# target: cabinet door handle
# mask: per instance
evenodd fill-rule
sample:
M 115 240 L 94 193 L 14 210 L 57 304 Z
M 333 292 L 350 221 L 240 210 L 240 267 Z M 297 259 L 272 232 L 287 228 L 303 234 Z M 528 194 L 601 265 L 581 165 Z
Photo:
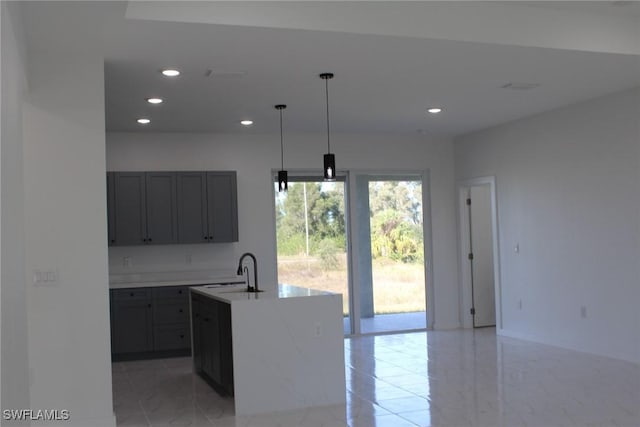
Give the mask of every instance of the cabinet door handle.
M 143 242 L 146 242 L 147 240 L 148 239 L 143 239 Z
M 179 312 L 182 313 L 183 313 L 183 309 L 179 309 Z
M 213 236 L 209 236 L 209 239 L 212 240 L 213 240 Z
M 150 238 L 149 237 L 148 242 L 152 242 L 152 238 Z
M 134 295 L 133 291 L 132 293 L 131 291 L 130 296 L 133 297 Z
M 208 240 L 210 238 L 208 236 L 204 236 L 204 240 Z
M 112 238 L 111 243 L 115 243 L 115 239 L 113 239 Z
M 148 304 L 148 308 L 151 308 L 152 306 L 152 304 Z
M 181 290 L 179 290 L 178 293 L 181 294 L 184 292 Z
M 183 333 L 182 335 L 181 333 L 180 338 L 183 339 L 184 337 Z

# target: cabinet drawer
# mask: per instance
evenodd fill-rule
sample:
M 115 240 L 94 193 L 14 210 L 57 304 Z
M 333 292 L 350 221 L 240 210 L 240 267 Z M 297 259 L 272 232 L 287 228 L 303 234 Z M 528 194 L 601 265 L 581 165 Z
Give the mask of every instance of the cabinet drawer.
M 190 328 L 188 324 L 181 324 L 177 325 L 156 325 L 154 333 L 154 350 L 159 351 L 167 350 L 186 349 L 190 347 L 191 343 L 190 332 Z
M 189 322 L 189 307 L 188 302 L 182 303 L 156 304 L 154 307 L 154 323 L 172 323 Z
M 157 287 L 153 289 L 153 294 L 154 298 L 159 299 L 169 299 L 169 298 L 183 299 L 186 303 L 188 302 L 189 290 L 187 286 L 168 286 L 166 287 Z
M 148 288 L 130 288 L 126 289 L 119 289 L 111 291 L 114 299 L 118 300 L 143 299 L 150 298 L 151 294 L 151 290 Z

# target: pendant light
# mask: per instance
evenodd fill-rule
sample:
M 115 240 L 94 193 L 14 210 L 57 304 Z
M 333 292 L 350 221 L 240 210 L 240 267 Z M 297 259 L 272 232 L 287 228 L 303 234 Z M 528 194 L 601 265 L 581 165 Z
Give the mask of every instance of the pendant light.
M 334 73 L 323 73 L 318 76 L 325 81 L 326 103 L 327 138 L 328 153 L 324 155 L 324 181 L 335 181 L 336 168 L 335 159 L 335 155 L 331 153 L 330 146 L 330 135 L 329 112 L 328 80 L 334 77 Z
M 278 173 L 278 191 L 280 192 L 288 190 L 288 174 L 286 170 L 284 170 L 284 160 L 283 137 L 282 112 L 287 106 L 283 104 L 279 104 L 274 107 L 279 111 L 280 115 L 280 131 L 281 153 L 281 169 Z

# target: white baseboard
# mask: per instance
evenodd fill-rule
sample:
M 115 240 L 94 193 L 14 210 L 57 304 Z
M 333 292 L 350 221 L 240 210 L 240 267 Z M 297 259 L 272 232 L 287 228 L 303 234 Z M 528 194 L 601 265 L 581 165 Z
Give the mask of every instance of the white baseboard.
M 500 329 L 495 333 L 500 336 L 528 341 L 535 343 L 577 352 L 624 361 L 633 363 L 640 364 L 640 361 L 623 355 L 610 354 L 576 347 L 560 343 L 546 341 L 535 336 L 506 329 Z
M 452 323 L 434 322 L 433 326 L 432 324 L 432 329 L 435 330 L 449 330 L 460 329 L 461 327 L 460 322 Z

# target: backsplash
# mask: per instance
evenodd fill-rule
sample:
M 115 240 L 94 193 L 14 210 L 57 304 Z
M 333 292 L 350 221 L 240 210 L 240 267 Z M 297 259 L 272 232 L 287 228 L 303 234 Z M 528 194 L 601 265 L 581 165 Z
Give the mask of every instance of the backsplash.
M 111 276 L 115 275 L 169 272 L 184 272 L 203 271 L 217 274 L 221 276 L 234 275 L 239 255 L 236 242 L 226 244 L 163 245 L 151 246 L 109 247 L 109 272 Z

